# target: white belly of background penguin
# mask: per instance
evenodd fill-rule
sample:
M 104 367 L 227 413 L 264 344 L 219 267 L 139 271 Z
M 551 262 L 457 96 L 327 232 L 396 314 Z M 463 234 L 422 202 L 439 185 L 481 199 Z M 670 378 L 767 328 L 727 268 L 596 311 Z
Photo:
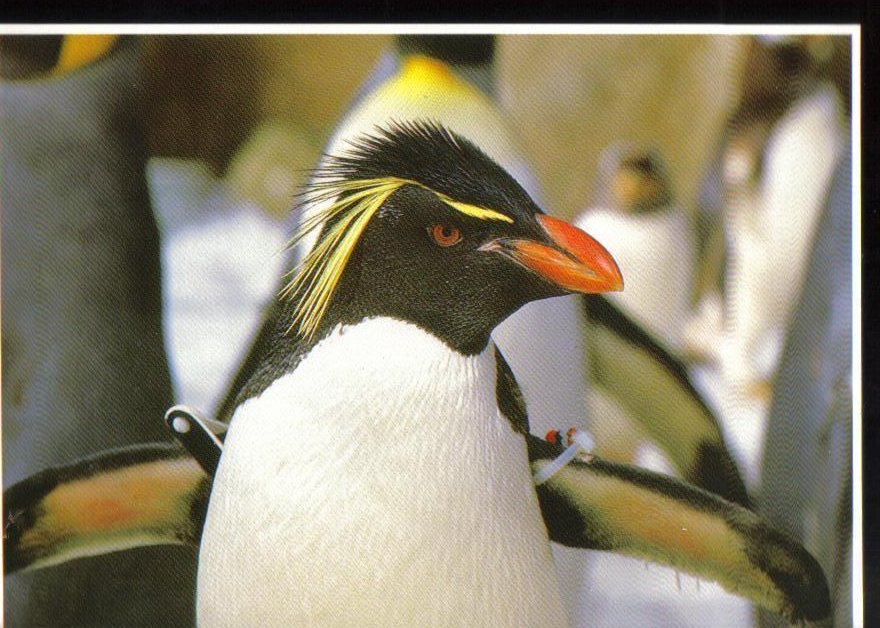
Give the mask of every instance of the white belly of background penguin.
M 562 626 L 565 622 L 547 536 L 534 491 L 524 439 L 497 408 L 494 344 L 475 356 L 463 356 L 412 324 L 383 317 L 336 329 L 310 352 L 293 372 L 278 379 L 261 395 L 240 405 L 234 416 L 213 488 L 199 559 L 198 602 L 199 624 L 211 626 L 279 625 Z

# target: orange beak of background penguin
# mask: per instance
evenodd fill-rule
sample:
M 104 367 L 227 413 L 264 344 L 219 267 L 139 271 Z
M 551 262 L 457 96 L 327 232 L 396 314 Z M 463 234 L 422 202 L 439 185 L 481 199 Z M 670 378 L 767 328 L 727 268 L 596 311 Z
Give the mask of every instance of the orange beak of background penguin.
M 501 253 L 559 288 L 572 292 L 583 293 L 596 293 L 623 290 L 623 279 L 617 264 L 611 255 L 600 243 L 583 231 L 563 221 L 544 214 L 537 214 L 536 219 L 545 231 L 553 245 L 549 245 L 528 239 L 503 238 L 484 244 L 481 250 Z

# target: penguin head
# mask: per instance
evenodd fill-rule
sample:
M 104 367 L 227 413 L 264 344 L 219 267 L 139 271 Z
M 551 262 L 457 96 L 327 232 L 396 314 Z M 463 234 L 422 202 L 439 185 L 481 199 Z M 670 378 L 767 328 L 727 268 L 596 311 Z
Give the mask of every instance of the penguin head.
M 356 140 L 346 154 L 330 158 L 316 178 L 310 201 L 325 204 L 304 223 L 299 238 L 315 227 L 322 231 L 286 290 L 294 310 L 292 331 L 304 336 L 318 336 L 340 323 L 355 323 L 372 316 L 388 316 L 418 325 L 465 355 L 483 350 L 494 327 L 527 302 L 572 292 L 591 293 L 622 289 L 622 277 L 614 259 L 597 241 L 575 227 L 545 214 L 508 173 L 470 142 L 435 124 L 417 122 L 393 125 Z
M 665 160 L 657 149 L 626 142 L 621 142 L 612 145 L 604 151 L 600 158 L 596 188 L 596 200 L 626 214 L 646 214 L 667 209 L 674 199 Z

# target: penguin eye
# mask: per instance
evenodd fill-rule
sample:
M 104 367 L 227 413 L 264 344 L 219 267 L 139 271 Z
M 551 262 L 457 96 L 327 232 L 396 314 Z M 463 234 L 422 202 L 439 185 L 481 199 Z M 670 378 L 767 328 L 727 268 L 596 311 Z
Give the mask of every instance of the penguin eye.
M 454 245 L 461 241 L 462 237 L 461 231 L 458 227 L 451 225 L 438 223 L 429 228 L 429 232 L 434 242 L 440 246 L 447 247 Z

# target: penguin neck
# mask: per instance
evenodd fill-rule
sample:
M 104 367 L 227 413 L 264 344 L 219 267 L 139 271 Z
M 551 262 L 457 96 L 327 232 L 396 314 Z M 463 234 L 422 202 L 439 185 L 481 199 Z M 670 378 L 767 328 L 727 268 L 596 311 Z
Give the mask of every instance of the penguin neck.
M 495 315 L 487 305 L 485 320 L 474 320 L 465 313 L 454 307 L 419 308 L 413 306 L 405 296 L 385 298 L 370 291 L 343 285 L 334 299 L 333 308 L 322 322 L 315 337 L 327 337 L 340 326 L 351 327 L 371 319 L 385 318 L 399 321 L 401 325 L 413 326 L 443 343 L 449 350 L 464 356 L 473 356 L 484 352 L 489 345 L 492 326 L 488 317 Z
M 291 371 L 281 376 L 266 389 L 284 389 L 287 383 L 308 382 L 309 394 L 319 397 L 326 392 L 339 400 L 348 398 L 352 390 L 357 389 L 349 401 L 355 405 L 345 409 L 345 416 L 359 416 L 373 413 L 373 409 L 399 402 L 412 410 L 407 413 L 401 412 L 399 426 L 417 430 L 421 419 L 409 426 L 410 417 L 403 414 L 418 415 L 426 402 L 423 389 L 434 389 L 442 383 L 447 389 L 462 395 L 474 395 L 481 400 L 495 401 L 495 369 L 494 346 L 487 343 L 482 352 L 472 355 L 465 355 L 452 349 L 438 337 L 415 324 L 388 316 L 365 316 L 353 322 L 338 322 L 301 350 L 300 360 Z M 483 412 L 496 411 L 495 407 L 480 407 Z M 382 409 L 380 414 L 396 414 Z M 321 391 L 320 386 L 328 386 L 327 391 Z
M 372 319 L 395 320 L 402 326 L 418 328 L 421 333 L 445 345 L 448 350 L 463 356 L 474 356 L 485 352 L 490 346 L 490 334 L 479 329 L 458 312 L 449 310 L 438 314 L 436 318 L 422 317 L 414 313 L 415 322 L 404 321 L 386 301 L 375 299 L 366 302 L 352 298 L 352 291 L 341 286 L 314 334 L 306 337 L 297 333 L 293 304 L 282 298 L 276 299 L 269 317 L 276 322 L 271 329 L 265 329 L 257 339 L 249 359 L 255 364 L 252 372 L 242 384 L 233 404 L 229 406 L 225 419 L 230 418 L 234 408 L 264 392 L 273 382 L 296 369 L 305 356 L 340 330 L 355 327 Z

